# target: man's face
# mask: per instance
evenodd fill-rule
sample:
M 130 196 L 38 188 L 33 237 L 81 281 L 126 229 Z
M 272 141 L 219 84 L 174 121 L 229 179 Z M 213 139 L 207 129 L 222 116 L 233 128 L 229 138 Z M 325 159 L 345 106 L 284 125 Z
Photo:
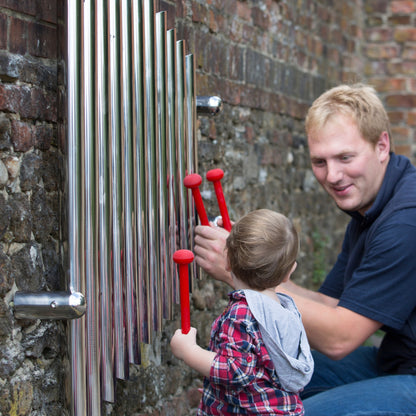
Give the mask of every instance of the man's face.
M 342 115 L 335 115 L 329 119 L 323 128 L 318 131 L 309 132 L 308 139 L 312 168 L 317 180 L 334 200 L 339 208 L 348 211 L 358 211 L 363 215 L 370 208 L 374 201 L 382 183 L 389 158 L 390 147 L 387 133 L 383 132 L 375 146 L 364 139 L 355 123 L 350 117 Z

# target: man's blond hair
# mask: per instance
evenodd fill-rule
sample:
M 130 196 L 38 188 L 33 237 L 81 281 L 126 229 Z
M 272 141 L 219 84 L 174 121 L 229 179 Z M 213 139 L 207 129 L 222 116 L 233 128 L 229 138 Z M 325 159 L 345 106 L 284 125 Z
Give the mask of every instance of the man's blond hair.
M 368 85 L 359 83 L 351 85 L 342 85 L 332 88 L 324 93 L 314 101 L 307 114 L 305 125 L 307 135 L 319 133 L 320 130 L 332 116 L 340 114 L 351 117 L 357 126 L 364 139 L 375 145 L 383 132 L 387 131 L 392 147 L 391 131 L 389 119 L 386 111 L 374 88 Z

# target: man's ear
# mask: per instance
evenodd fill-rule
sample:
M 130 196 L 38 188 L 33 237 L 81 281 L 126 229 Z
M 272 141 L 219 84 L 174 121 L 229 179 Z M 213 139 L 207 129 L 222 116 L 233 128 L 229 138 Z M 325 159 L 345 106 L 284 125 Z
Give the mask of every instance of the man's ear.
M 383 131 L 380 136 L 377 142 L 376 146 L 376 150 L 378 153 L 380 162 L 383 162 L 388 159 L 388 157 L 390 153 L 391 147 L 390 140 L 388 132 L 384 131 Z

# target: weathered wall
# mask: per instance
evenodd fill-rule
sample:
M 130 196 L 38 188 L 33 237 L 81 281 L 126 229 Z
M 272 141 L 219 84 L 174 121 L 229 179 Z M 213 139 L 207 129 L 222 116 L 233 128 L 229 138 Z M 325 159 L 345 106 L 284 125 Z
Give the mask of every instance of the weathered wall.
M 325 0 L 210 0 L 158 0 L 158 10 L 168 10 L 169 28 L 177 28 L 177 37 L 186 41 L 187 52 L 195 54 L 197 67 L 197 95 L 220 95 L 224 102 L 224 109 L 216 118 L 199 118 L 199 171 L 202 175 L 215 166 L 225 170 L 223 186 L 231 217 L 235 219 L 252 209 L 263 207 L 279 210 L 291 217 L 301 230 L 302 247 L 295 279 L 310 286 L 316 285 L 335 258 L 346 219 L 318 187 L 309 167 L 303 123 L 306 110 L 314 98 L 327 88 L 340 82 L 368 80 L 377 87 L 389 110 L 398 151 L 414 158 L 416 119 L 416 83 L 414 79 L 416 60 L 416 0 L 358 0 L 335 1 Z M 68 355 L 65 322 L 17 321 L 10 304 L 14 290 L 56 290 L 65 288 L 62 243 L 65 230 L 63 217 L 64 141 L 60 119 L 62 105 L 60 91 L 64 82 L 60 61 L 63 0 L 0 0 L 0 298 L 0 415 L 65 415 L 70 411 L 65 396 Z M 191 415 L 199 400 L 200 376 L 172 357 L 169 347 L 170 336 L 179 325 L 179 313 L 176 322 L 166 322 L 163 331 L 151 346 L 144 346 L 143 366 L 130 368 L 130 380 L 117 382 L 116 403 L 103 405 L 103 413 L 110 415 Z M 211 322 L 225 307 L 227 287 L 203 275 L 192 295 L 191 323 L 198 328 L 200 344 L 207 345 Z M 210 216 L 219 214 L 212 188 L 204 182 L 203 192 Z

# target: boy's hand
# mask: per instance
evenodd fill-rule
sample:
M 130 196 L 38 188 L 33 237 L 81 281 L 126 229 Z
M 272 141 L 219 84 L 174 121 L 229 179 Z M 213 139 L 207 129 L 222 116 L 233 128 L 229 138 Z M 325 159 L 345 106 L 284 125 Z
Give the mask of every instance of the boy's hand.
M 195 327 L 191 327 L 189 332 L 187 334 L 183 334 L 181 329 L 177 329 L 174 334 L 171 340 L 170 345 L 173 353 L 178 359 L 184 360 L 191 351 L 196 345 L 196 337 L 197 331 Z

